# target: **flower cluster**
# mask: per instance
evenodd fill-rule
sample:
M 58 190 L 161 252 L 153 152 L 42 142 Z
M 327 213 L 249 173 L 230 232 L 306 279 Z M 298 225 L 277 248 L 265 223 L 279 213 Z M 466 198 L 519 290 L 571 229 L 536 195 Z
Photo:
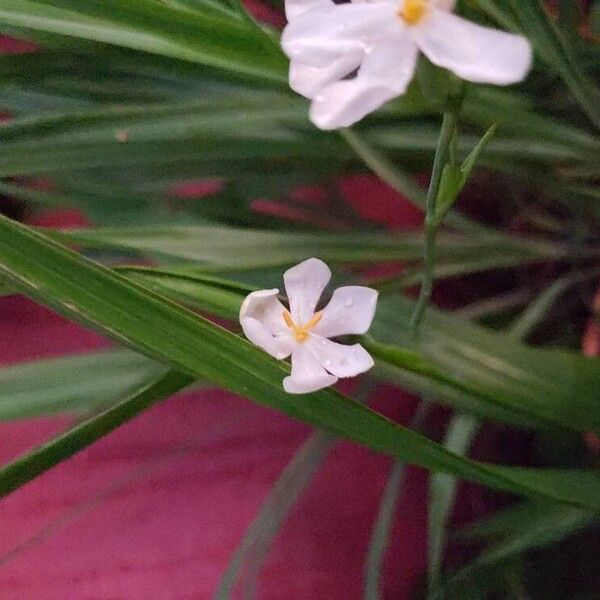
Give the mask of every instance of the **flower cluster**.
M 334 384 L 339 378 L 355 376 L 373 367 L 373 359 L 360 344 L 349 346 L 333 342 L 329 338 L 344 335 L 365 333 L 369 328 L 375 312 L 378 294 L 375 290 L 360 286 L 349 286 L 337 288 L 325 309 L 315 312 L 322 293 L 331 278 L 331 270 L 321 261 L 313 257 L 284 272 L 284 281 L 289 303 L 289 310 L 278 299 L 278 289 L 262 290 L 251 293 L 243 302 L 240 312 L 240 322 L 247 338 L 268 353 L 280 360 L 292 356 L 292 373 L 283 382 L 284 389 L 289 393 L 308 393 Z
M 354 0 L 348 3 L 337 4 L 330 0 L 285 0 L 288 23 L 282 35 L 282 48 L 291 60 L 289 78 L 291 88 L 312 100 L 310 115 L 313 122 L 322 129 L 334 129 L 351 125 L 393 98 L 402 95 L 413 77 L 420 51 L 434 64 L 447 69 L 463 79 L 474 82 L 507 85 L 523 80 L 530 68 L 532 57 L 531 45 L 524 37 L 480 26 L 453 14 L 455 0 Z

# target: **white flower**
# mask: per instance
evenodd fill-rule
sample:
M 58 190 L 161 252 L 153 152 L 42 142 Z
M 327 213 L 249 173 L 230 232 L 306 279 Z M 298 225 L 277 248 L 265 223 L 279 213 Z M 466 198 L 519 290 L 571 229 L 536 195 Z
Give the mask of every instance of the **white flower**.
M 291 376 L 284 378 L 283 387 L 289 393 L 309 393 L 336 383 L 339 377 L 353 377 L 370 369 L 374 363 L 367 351 L 359 344 L 347 346 L 332 341 L 328 338 L 349 334 L 363 334 L 368 330 L 375 312 L 378 293 L 370 288 L 358 286 L 341 287 L 334 292 L 330 301 L 323 310 L 315 312 L 318 301 L 331 276 L 331 270 L 320 260 L 312 258 L 284 272 L 284 281 L 289 303 L 289 310 L 277 299 L 278 289 L 262 290 L 249 294 L 243 303 L 240 312 L 240 322 L 247 338 L 265 351 L 278 359 L 284 359 L 291 355 L 292 363 Z
M 451 71 L 463 79 L 474 82 L 507 85 L 523 80 L 530 68 L 532 57 L 531 45 L 524 37 L 480 26 L 451 13 L 456 0 L 354 0 L 350 3 L 334 4 L 332 0 L 285 0 L 288 23 L 282 35 L 282 48 L 291 60 L 289 78 L 291 88 L 312 100 L 310 115 L 313 122 L 322 129 L 333 129 L 351 125 L 393 98 L 404 93 L 414 74 L 420 49 L 432 63 Z

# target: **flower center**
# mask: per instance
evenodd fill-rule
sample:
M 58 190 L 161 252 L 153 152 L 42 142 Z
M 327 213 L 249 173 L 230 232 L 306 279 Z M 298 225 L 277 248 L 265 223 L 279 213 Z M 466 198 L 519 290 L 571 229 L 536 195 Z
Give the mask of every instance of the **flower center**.
M 305 324 L 300 326 L 295 323 L 289 311 L 286 310 L 282 313 L 283 319 L 288 327 L 291 329 L 297 342 L 304 342 L 308 337 L 310 330 L 320 322 L 322 315 L 322 311 L 315 313 L 311 319 Z
M 403 4 L 398 10 L 397 14 L 401 18 L 410 26 L 413 26 L 419 23 L 425 15 L 427 11 L 427 0 L 403 0 Z

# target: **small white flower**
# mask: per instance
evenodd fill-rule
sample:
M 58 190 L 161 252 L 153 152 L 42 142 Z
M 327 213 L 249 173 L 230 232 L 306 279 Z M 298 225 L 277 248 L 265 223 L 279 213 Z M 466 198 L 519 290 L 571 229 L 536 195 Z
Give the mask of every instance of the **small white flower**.
M 393 98 L 404 93 L 414 74 L 420 49 L 432 63 L 451 71 L 463 79 L 474 82 L 507 85 L 523 80 L 531 67 L 532 53 L 528 40 L 521 36 L 483 27 L 452 14 L 455 0 L 354 0 L 350 3 L 334 4 L 332 0 L 285 0 L 288 23 L 282 35 L 282 48 L 291 60 L 289 78 L 291 88 L 312 100 L 310 115 L 314 124 L 323 129 L 334 129 L 351 125 Z
M 289 310 L 277 299 L 278 289 L 262 290 L 249 294 L 243 302 L 240 312 L 240 322 L 247 338 L 268 353 L 281 360 L 291 355 L 292 365 L 291 376 L 284 378 L 283 387 L 289 393 L 309 393 L 336 383 L 339 377 L 353 377 L 370 369 L 374 363 L 367 351 L 359 344 L 347 346 L 332 341 L 328 338 L 349 334 L 363 334 L 368 330 L 375 312 L 378 293 L 370 288 L 358 286 L 341 287 L 335 290 L 330 301 L 323 310 L 315 312 L 318 301 L 331 276 L 331 271 L 321 260 L 311 258 L 284 272 L 284 281 L 289 303 Z

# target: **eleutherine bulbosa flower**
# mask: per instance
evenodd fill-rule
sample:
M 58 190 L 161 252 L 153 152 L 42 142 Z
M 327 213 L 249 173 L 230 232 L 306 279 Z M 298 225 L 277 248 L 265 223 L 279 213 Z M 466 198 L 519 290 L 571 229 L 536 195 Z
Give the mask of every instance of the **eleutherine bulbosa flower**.
M 247 338 L 252 342 L 276 358 L 282 360 L 291 355 L 292 367 L 291 375 L 283 380 L 283 387 L 289 393 L 308 393 L 335 384 L 339 378 L 355 376 L 373 367 L 373 359 L 360 344 L 349 346 L 333 342 L 328 338 L 350 334 L 364 334 L 369 328 L 376 309 L 378 293 L 371 288 L 359 286 L 346 286 L 335 290 L 329 303 L 322 310 L 316 311 L 319 299 L 331 277 L 331 271 L 320 259 L 311 258 L 284 272 L 284 281 L 289 303 L 289 310 L 277 299 L 278 289 L 256 291 L 246 297 L 240 311 L 240 322 Z
M 525 78 L 531 66 L 532 50 L 527 38 L 478 25 L 451 13 L 456 0 L 357 0 L 337 5 L 331 0 L 284 0 L 288 22 L 282 37 L 282 48 L 291 60 L 289 78 L 291 88 L 312 100 L 310 114 L 313 123 L 323 129 L 334 129 L 351 125 L 393 98 L 402 95 L 413 77 L 420 51 L 433 63 L 451 71 L 463 79 L 474 82 L 501 85 L 513 84 Z

